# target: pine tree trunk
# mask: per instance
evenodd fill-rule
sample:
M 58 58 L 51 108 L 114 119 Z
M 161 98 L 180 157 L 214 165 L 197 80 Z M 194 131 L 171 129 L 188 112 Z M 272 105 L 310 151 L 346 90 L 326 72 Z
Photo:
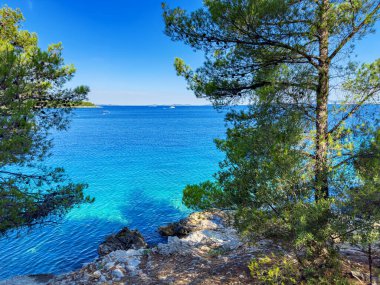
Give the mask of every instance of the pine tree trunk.
M 373 285 L 373 279 L 372 268 L 373 264 L 371 263 L 373 263 L 372 256 L 372 247 L 370 243 L 368 246 L 368 262 L 370 278 L 370 282 L 369 284 Z
M 329 39 L 329 34 L 327 24 L 327 13 L 329 4 L 329 0 L 323 0 L 321 7 L 321 13 L 320 11 L 321 19 L 319 33 L 320 37 L 319 54 L 320 59 L 319 62 L 319 75 L 317 92 L 316 113 L 316 150 L 315 173 L 315 200 L 325 199 L 329 197 L 328 172 L 328 107 L 329 85 L 329 49 L 328 51 L 329 45 L 328 41 Z

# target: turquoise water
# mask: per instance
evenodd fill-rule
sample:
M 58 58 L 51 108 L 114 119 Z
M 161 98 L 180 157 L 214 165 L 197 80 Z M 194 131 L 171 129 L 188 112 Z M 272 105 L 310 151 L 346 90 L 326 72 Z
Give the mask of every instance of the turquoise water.
M 139 229 L 150 244 L 162 241 L 156 230 L 160 225 L 177 220 L 190 212 L 181 204 L 182 190 L 186 184 L 196 183 L 209 179 L 218 168 L 218 163 L 224 155 L 215 148 L 212 139 L 224 137 L 224 114 L 216 112 L 212 107 L 177 107 L 173 109 L 166 107 L 105 107 L 97 109 L 76 109 L 70 130 L 53 134 L 55 145 L 52 156 L 46 163 L 56 166 L 63 166 L 74 181 L 89 183 L 87 193 L 96 198 L 96 203 L 72 210 L 60 224 L 41 227 L 19 237 L 12 235 L 8 238 L 0 239 L 0 280 L 15 275 L 46 273 L 63 273 L 79 268 L 97 256 L 96 249 L 107 235 L 116 232 L 125 226 Z M 362 117 L 379 119 L 380 105 L 367 105 L 362 112 Z
M 160 225 L 177 220 L 187 214 L 188 210 L 181 205 L 182 189 L 186 184 L 200 182 L 209 178 L 218 168 L 218 162 L 224 157 L 213 145 L 213 138 L 223 137 L 224 131 L 223 114 L 217 112 L 211 107 L 177 107 L 173 110 L 166 107 L 105 107 L 97 109 L 77 109 L 69 131 L 53 134 L 55 145 L 52 157 L 46 163 L 64 167 L 74 181 L 89 183 L 87 193 L 96 198 L 96 203 L 72 210 L 60 224 L 47 226 L 35 229 L 27 235 L 0 239 L 0 279 L 15 275 L 46 273 L 60 273 L 79 268 L 97 256 L 97 246 L 106 236 L 119 230 L 124 226 L 139 229 L 150 243 L 162 241 L 156 230 Z

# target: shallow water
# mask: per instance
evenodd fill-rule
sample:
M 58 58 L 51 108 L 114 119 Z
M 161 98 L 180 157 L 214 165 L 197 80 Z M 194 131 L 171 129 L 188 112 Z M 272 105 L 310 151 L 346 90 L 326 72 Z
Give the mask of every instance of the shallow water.
M 70 130 L 53 134 L 55 144 L 53 156 L 46 162 L 51 165 L 64 167 L 71 178 L 77 182 L 84 182 L 90 184 L 87 193 L 96 198 L 96 203 L 72 210 L 60 224 L 41 227 L 19 237 L 12 236 L 0 240 L 0 280 L 16 275 L 47 273 L 57 274 L 77 269 L 97 256 L 97 248 L 107 235 L 116 232 L 125 226 L 139 229 L 149 243 L 156 243 L 164 240 L 157 234 L 157 227 L 166 223 L 175 221 L 187 215 L 190 211 L 181 205 L 182 191 L 185 185 L 199 182 L 212 178 L 212 174 L 218 169 L 218 162 L 223 159 L 223 154 L 216 149 L 212 140 L 225 136 L 224 114 L 216 111 L 211 107 L 188 107 L 182 106 L 171 109 L 167 107 L 115 107 L 106 106 L 98 109 L 76 109 Z M 368 105 L 363 110 L 361 115 L 379 126 L 380 105 Z M 348 119 L 348 124 L 356 118 Z
M 211 107 L 177 107 L 173 110 L 166 107 L 105 107 L 97 109 L 79 109 L 75 111 L 70 130 L 66 132 L 53 134 L 55 144 L 53 157 L 46 162 L 52 165 L 64 167 L 74 181 L 89 183 L 87 193 L 96 198 L 96 203 L 72 210 L 62 223 L 35 229 L 27 235 L 0 239 L 0 279 L 16 275 L 66 272 L 80 267 L 97 256 L 97 245 L 108 235 L 126 226 L 139 229 L 150 243 L 162 241 L 156 230 L 158 226 L 178 219 L 186 215 L 189 211 L 181 205 L 182 189 L 186 184 L 200 182 L 211 178 L 223 156 L 214 146 L 213 139 L 224 135 L 223 114 L 217 112 Z

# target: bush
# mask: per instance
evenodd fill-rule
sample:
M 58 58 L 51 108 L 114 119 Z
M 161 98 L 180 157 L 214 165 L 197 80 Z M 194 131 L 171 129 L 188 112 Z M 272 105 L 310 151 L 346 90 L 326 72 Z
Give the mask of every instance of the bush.
M 296 262 L 290 258 L 286 257 L 276 257 L 273 253 L 270 255 L 268 255 L 252 260 L 248 267 L 253 278 L 257 279 L 260 284 L 298 284 L 298 280 L 300 279 L 300 273 L 296 265 Z
M 322 276 L 306 277 L 302 268 L 300 268 L 299 263 L 293 258 L 289 256 L 278 255 L 272 254 L 256 258 L 248 265 L 251 275 L 259 284 L 274 285 L 291 285 L 295 284 L 312 285 L 332 284 L 341 285 L 349 284 L 347 279 L 340 275 L 339 267 L 334 269 Z

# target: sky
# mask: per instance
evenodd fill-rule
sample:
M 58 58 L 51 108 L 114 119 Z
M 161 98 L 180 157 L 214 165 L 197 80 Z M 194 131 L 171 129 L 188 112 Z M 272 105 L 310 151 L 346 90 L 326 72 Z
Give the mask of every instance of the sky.
M 202 53 L 196 52 L 181 43 L 171 41 L 164 33 L 164 23 L 162 17 L 161 0 L 147 0 L 143 1 L 129 0 L 110 0 L 106 1 L 90 0 L 0 0 L 1 7 L 5 4 L 13 8 L 20 8 L 26 19 L 23 28 L 37 33 L 39 37 L 39 45 L 44 49 L 51 43 L 62 42 L 64 47 L 64 58 L 67 63 L 73 63 L 77 69 L 77 73 L 71 84 L 76 85 L 88 85 L 91 89 L 89 100 L 97 104 L 132 105 L 164 105 L 179 104 L 202 105 L 210 103 L 203 99 L 197 99 L 191 91 L 187 90 L 185 80 L 177 76 L 173 66 L 174 58 L 179 57 L 184 59 L 186 63 L 195 68 L 202 64 L 204 57 Z M 380 24 L 378 24 L 378 32 L 367 37 L 357 45 L 358 60 L 368 62 L 380 57 Z M 186 9 L 192 10 L 202 6 L 202 0 L 165 0 L 170 7 L 179 6 Z

